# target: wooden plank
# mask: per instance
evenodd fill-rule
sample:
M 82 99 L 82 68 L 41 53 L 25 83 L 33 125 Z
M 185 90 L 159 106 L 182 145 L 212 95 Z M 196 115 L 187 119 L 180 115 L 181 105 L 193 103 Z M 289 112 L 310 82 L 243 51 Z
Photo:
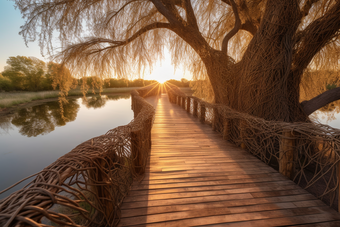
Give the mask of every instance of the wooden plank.
M 199 119 L 193 117 L 180 107 L 168 102 L 164 94 L 157 103 L 156 116 L 152 131 L 152 146 L 150 159 L 144 178 L 139 182 L 134 182 L 128 195 L 121 207 L 122 215 L 120 226 L 258 226 L 297 225 L 306 226 L 338 226 L 340 222 L 340 215 L 310 194 L 276 171 L 245 151 L 225 141 L 220 134 L 213 131 L 209 125 L 199 123 Z
M 275 189 L 270 187 L 262 188 L 250 188 L 222 190 L 199 191 L 193 192 L 182 192 L 159 194 L 149 194 L 145 195 L 131 196 L 124 201 L 125 203 L 129 202 L 144 201 L 158 200 L 171 199 L 186 198 L 201 197 L 215 195 L 225 195 L 245 193 L 250 193 L 254 198 L 267 197 L 283 196 L 290 195 L 303 194 L 307 193 L 301 189 L 296 189 L 291 186 L 287 186 L 289 187 L 275 188 Z
M 121 221 L 123 226 L 135 226 L 146 223 L 148 226 L 200 226 L 210 224 L 237 222 L 242 222 L 254 220 L 260 220 L 271 219 L 266 222 L 271 222 L 273 218 L 289 219 L 285 223 L 294 224 L 299 221 L 299 216 L 307 216 L 311 218 L 303 221 L 309 222 L 307 223 L 319 222 L 320 218 L 324 221 L 331 221 L 337 219 L 331 214 L 325 214 L 322 210 L 317 207 L 312 207 L 308 208 L 290 208 L 278 210 L 268 210 L 256 212 L 248 212 L 232 214 L 228 214 L 229 210 L 225 208 L 221 208 L 213 209 L 211 213 L 209 210 L 196 210 L 180 212 L 151 215 L 148 215 L 146 219 L 144 216 L 122 219 Z M 277 223 L 270 226 L 275 226 L 282 225 L 282 224 Z M 221 216 L 218 211 L 222 209 L 223 214 Z M 155 222 L 155 225 L 151 224 Z
M 240 207 L 240 204 L 232 206 L 225 203 L 221 203 L 220 201 L 216 202 L 212 202 L 193 204 L 187 204 L 166 206 L 150 207 L 139 208 L 133 209 L 129 209 L 128 212 L 123 211 L 123 218 L 146 215 L 153 214 L 159 214 L 164 213 L 177 212 L 191 210 L 199 210 L 217 208 L 224 208 L 228 207 L 230 213 L 244 213 L 243 207 L 247 207 L 249 210 L 253 209 L 253 211 L 271 210 L 289 208 L 297 208 L 294 202 L 280 202 L 276 203 L 270 201 L 266 203 L 266 201 L 262 199 L 257 199 L 249 202 L 248 204 L 242 203 Z M 315 203 L 310 203 L 308 207 L 315 207 L 320 206 L 320 200 L 309 200 Z
M 289 187 L 296 188 L 296 186 L 292 184 L 293 185 L 288 185 L 286 181 L 275 181 L 277 182 L 259 183 L 244 184 L 224 185 L 205 186 L 197 187 L 178 188 L 164 189 L 158 189 L 132 190 L 130 191 L 129 196 L 133 196 L 144 195 L 151 194 L 149 195 L 156 194 L 176 193 L 187 192 L 206 191 L 223 190 L 238 190 L 242 191 L 245 188 L 254 188 L 254 187 L 258 188 L 265 187 L 263 188 L 270 187 L 274 190 L 276 190 L 276 188 L 282 188 Z

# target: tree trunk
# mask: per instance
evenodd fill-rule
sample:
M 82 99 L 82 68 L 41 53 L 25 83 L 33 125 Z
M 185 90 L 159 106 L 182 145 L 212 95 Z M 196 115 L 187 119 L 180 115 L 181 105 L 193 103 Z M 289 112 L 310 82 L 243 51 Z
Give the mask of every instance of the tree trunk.
M 302 72 L 298 75 L 291 72 L 294 41 L 294 36 L 301 18 L 300 14 L 299 7 L 295 0 L 287 0 L 285 1 L 268 1 L 262 22 L 257 32 L 253 38 L 246 51 L 242 60 L 238 64 L 233 63 L 232 59 L 225 54 L 219 51 L 210 51 L 209 59 L 202 58 L 206 66 L 208 75 L 215 94 L 215 102 L 225 104 L 236 110 L 269 120 L 273 120 L 289 122 L 300 121 L 307 121 L 308 117 L 303 111 L 299 102 L 299 88 Z

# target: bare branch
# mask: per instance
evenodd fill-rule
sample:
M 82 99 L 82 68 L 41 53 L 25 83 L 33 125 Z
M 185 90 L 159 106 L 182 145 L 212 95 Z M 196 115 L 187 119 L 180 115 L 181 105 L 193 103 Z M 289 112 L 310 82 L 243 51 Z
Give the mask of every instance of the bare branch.
M 193 11 L 192 5 L 190 0 L 185 0 L 185 7 L 187 19 L 189 25 L 192 26 L 193 26 L 194 29 L 198 31 L 199 30 L 195 14 L 194 13 L 194 9 Z
M 340 0 L 324 15 L 313 22 L 303 31 L 299 33 L 299 37 L 300 36 L 298 45 L 295 46 L 300 47 L 295 54 L 293 62 L 293 71 L 300 71 L 306 68 L 310 63 L 314 57 L 319 51 L 336 37 L 339 36 L 340 24 Z
M 301 102 L 301 105 L 305 113 L 308 115 L 312 114 L 315 111 L 332 102 L 340 99 L 340 87 L 339 87 L 327 91 L 319 95 L 308 101 L 305 101 Z
M 158 0 L 151 0 L 151 1 L 160 13 L 165 17 L 166 17 L 170 24 L 172 24 L 176 26 L 180 26 L 182 27 L 183 25 L 176 17 L 173 13 L 164 6 L 163 3 Z
M 142 20 L 146 20 L 150 18 L 156 14 L 158 13 L 157 9 L 155 9 L 151 11 L 150 10 L 149 14 L 138 19 L 135 23 L 131 24 L 131 25 L 126 31 L 127 34 L 133 30 L 136 26 L 142 22 L 144 21 Z
M 74 58 L 78 57 L 79 54 L 85 57 L 102 52 L 107 50 L 112 49 L 126 45 L 130 43 L 143 34 L 154 29 L 164 28 L 171 29 L 171 25 L 168 23 L 163 23 L 157 22 L 146 26 L 142 28 L 129 38 L 123 41 L 115 41 L 111 39 L 99 38 L 89 38 L 87 41 L 75 44 L 68 47 L 59 55 L 64 55 L 63 59 L 64 63 L 74 59 Z M 109 46 L 103 47 L 106 43 Z
M 246 22 L 241 25 L 240 29 L 247 31 L 253 35 L 254 36 L 257 30 L 257 28 L 251 21 L 247 20 Z
M 308 0 L 305 4 L 301 11 L 303 17 L 307 16 L 309 14 L 309 10 L 312 8 L 313 4 L 321 0 Z
M 132 0 L 128 2 L 122 6 L 119 10 L 107 13 L 106 18 L 104 22 L 106 26 L 110 23 L 111 20 L 121 12 L 128 6 L 132 3 L 137 1 L 139 0 Z
M 241 26 L 241 22 L 238 11 L 237 6 L 234 0 L 229 0 L 230 4 L 231 2 L 232 7 L 235 17 L 235 25 L 233 29 L 228 33 L 226 35 L 223 40 L 222 45 L 222 52 L 223 52 L 227 53 L 228 47 L 228 43 L 231 38 L 238 32 Z M 228 1 L 226 0 L 221 0 L 226 3 Z
M 139 30 L 133 35 L 129 38 L 123 41 L 114 41 L 109 39 L 105 39 L 97 38 L 92 39 L 85 43 L 80 43 L 83 45 L 90 44 L 91 46 L 95 45 L 99 43 L 106 43 L 111 44 L 111 46 L 98 50 L 94 51 L 89 53 L 89 55 L 103 51 L 103 50 L 116 48 L 121 46 L 126 45 L 130 43 L 134 40 L 139 37 L 143 34 L 151 30 L 155 29 L 166 28 L 172 30 L 171 25 L 168 23 L 155 22 L 155 23 L 147 25 Z

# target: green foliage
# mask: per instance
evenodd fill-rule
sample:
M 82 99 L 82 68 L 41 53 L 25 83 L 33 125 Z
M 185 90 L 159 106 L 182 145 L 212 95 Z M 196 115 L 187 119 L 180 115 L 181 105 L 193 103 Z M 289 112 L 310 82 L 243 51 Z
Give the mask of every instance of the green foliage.
M 144 80 L 144 86 L 147 86 L 153 84 L 157 82 L 156 80 Z M 129 86 L 132 87 L 134 86 Z
M 134 80 L 129 82 L 129 87 L 143 87 L 145 86 L 144 81 L 143 79 L 136 79 Z
M 327 84 L 326 87 L 327 90 L 330 90 L 335 88 L 338 86 L 335 84 Z
M 41 90 L 41 82 L 44 75 L 46 66 L 45 62 L 33 57 L 18 56 L 16 57 L 10 57 L 7 61 L 8 65 L 3 73 L 3 75 L 9 78 L 12 82 L 15 90 L 23 90 L 36 91 Z
M 10 91 L 14 90 L 19 91 L 43 91 L 56 89 L 61 91 L 62 96 L 66 96 L 69 90 L 81 85 L 86 93 L 89 89 L 94 94 L 102 91 L 102 88 L 112 88 L 135 87 L 141 87 L 149 85 L 156 82 L 155 80 L 151 80 L 137 79 L 132 81 L 125 79 L 114 79 L 116 78 L 102 79 L 97 76 L 86 77 L 81 79 L 75 79 L 71 74 L 70 70 L 63 65 L 53 62 L 49 62 L 46 67 L 46 63 L 34 57 L 16 56 L 18 57 L 9 57 L 7 61 L 7 65 L 4 72 L 2 72 L 3 77 L 0 81 L 0 91 Z
M 9 78 L 5 77 L 1 74 L 0 75 L 0 91 L 11 91 L 13 88 L 12 82 Z
M 131 87 L 140 87 L 147 86 L 156 82 L 158 81 L 152 80 L 136 79 L 131 81 L 126 79 L 120 79 L 110 78 L 104 80 L 104 88 L 112 88 Z
M 110 79 L 105 79 L 104 82 L 104 87 L 107 88 L 113 88 L 128 87 L 129 83 L 127 79 L 122 79 L 108 78 Z
M 25 86 L 24 87 L 25 82 L 25 78 L 24 74 L 20 72 L 16 72 L 11 70 L 6 70 L 1 74 L 5 77 L 11 80 L 12 82 L 12 86 L 13 90 L 24 90 Z
M 42 79 L 41 84 L 41 89 L 44 90 L 53 90 L 53 85 L 52 87 L 53 82 L 53 78 L 51 74 L 47 73 Z
M 92 91 L 95 89 L 101 89 L 103 84 L 103 80 L 97 76 L 92 76 L 90 77 L 86 77 L 86 84 L 90 89 L 91 87 Z
M 61 91 L 61 95 L 65 96 L 71 88 L 75 88 L 76 84 L 75 85 L 75 80 L 72 76 L 68 68 L 67 68 L 63 65 L 57 63 L 51 62 L 48 63 L 48 68 L 47 75 L 45 83 L 46 83 L 46 86 L 52 86 L 54 90 L 55 89 L 59 89 Z

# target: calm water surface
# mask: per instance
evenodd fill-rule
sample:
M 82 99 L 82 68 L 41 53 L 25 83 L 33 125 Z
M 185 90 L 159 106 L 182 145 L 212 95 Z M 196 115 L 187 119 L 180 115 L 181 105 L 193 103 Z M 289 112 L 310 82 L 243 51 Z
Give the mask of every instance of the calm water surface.
M 130 94 L 124 95 L 87 97 L 87 101 L 82 98 L 70 98 L 68 104 L 64 104 L 64 117 L 63 119 L 60 110 L 59 103 L 55 101 L 27 108 L 20 109 L 19 111 L 8 117 L 0 117 L 0 191 L 22 179 L 41 170 L 45 167 L 52 163 L 61 156 L 67 153 L 79 144 L 93 137 L 101 135 L 105 133 L 109 130 L 119 126 L 128 124 L 133 118 L 133 113 L 131 109 L 131 105 Z M 4 193 L 0 195 L 0 199 L 5 197 L 12 192 L 21 188 L 30 181 L 24 183 L 17 186 L 9 192 Z
M 324 112 L 322 111 L 316 111 L 312 116 L 316 118 L 319 123 L 328 125 L 334 128 L 340 129 L 340 113 L 337 113 L 337 111 Z

